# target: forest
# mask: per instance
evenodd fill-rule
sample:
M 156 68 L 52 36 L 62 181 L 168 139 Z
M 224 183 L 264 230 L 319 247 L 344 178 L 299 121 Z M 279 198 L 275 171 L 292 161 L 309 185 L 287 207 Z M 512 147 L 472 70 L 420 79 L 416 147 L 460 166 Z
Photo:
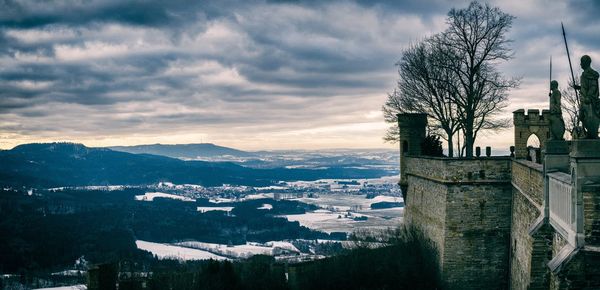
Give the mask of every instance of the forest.
M 152 202 L 134 201 L 134 195 L 144 194 L 144 190 L 135 188 L 111 191 L 90 190 L 39 191 L 30 196 L 25 191 L 0 189 L 0 273 L 16 273 L 58 271 L 70 266 L 82 255 L 91 263 L 100 263 L 125 259 L 141 261 L 150 257 L 148 253 L 137 249 L 135 239 L 156 242 L 167 242 L 190 240 L 224 244 L 242 244 L 248 241 L 257 242 L 300 238 L 307 239 L 330 238 L 330 234 L 314 231 L 275 215 L 301 213 L 316 207 L 295 201 L 267 201 L 274 206 L 271 211 L 257 210 L 266 200 L 253 200 L 237 203 L 229 215 L 219 211 L 201 213 L 196 210 L 197 205 L 206 205 L 206 200 L 200 200 L 196 203 L 157 198 Z M 336 238 L 346 237 L 337 234 Z

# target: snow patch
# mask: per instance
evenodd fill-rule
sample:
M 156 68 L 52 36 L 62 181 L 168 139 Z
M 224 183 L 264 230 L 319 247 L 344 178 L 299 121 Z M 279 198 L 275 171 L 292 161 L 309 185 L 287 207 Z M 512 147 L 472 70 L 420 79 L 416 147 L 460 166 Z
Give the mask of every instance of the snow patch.
M 234 258 L 247 258 L 256 255 L 264 255 L 275 256 L 292 253 L 300 253 L 300 251 L 289 242 L 277 241 L 266 242 L 265 244 L 251 242 L 241 245 L 233 245 L 229 246 L 227 245 L 193 241 L 175 243 L 174 245 L 201 250 L 223 256 Z
M 235 207 L 197 207 L 197 211 L 203 213 L 211 211 L 220 211 L 229 212 Z
M 227 258 L 202 250 L 166 244 L 149 242 L 140 240 L 136 240 L 136 245 L 139 249 L 143 250 L 148 251 L 155 255 L 160 259 L 167 259 L 190 260 L 207 260 L 211 259 L 216 260 L 227 260 Z
M 87 286 L 83 284 L 78 285 L 66 286 L 47 288 L 37 288 L 33 290 L 86 290 L 87 288 Z
M 191 202 L 195 202 L 196 200 L 192 198 L 182 196 L 178 195 L 159 192 L 148 192 L 143 195 L 137 195 L 135 196 L 135 200 L 142 201 L 153 201 L 155 197 L 156 198 L 166 198 L 178 200 Z
M 257 209 L 261 209 L 272 210 L 273 208 L 274 207 L 270 204 L 263 204 L 262 206 L 257 208 Z

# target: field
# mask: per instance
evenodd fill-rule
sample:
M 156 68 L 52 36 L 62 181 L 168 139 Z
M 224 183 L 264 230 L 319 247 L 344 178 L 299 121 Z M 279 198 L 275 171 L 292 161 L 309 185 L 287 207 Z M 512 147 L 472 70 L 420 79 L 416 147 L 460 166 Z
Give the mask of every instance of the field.
M 302 225 L 312 229 L 323 231 L 328 233 L 337 232 L 343 232 L 350 233 L 354 231 L 363 229 L 368 230 L 374 230 L 399 227 L 403 220 L 403 207 L 397 207 L 386 209 L 371 209 L 370 204 L 383 201 L 392 202 L 402 202 L 402 197 L 382 196 L 378 196 L 372 199 L 367 199 L 365 195 L 331 194 L 327 194 L 314 198 L 303 198 L 293 199 L 304 203 L 317 205 L 323 209 L 312 212 L 308 212 L 304 214 L 292 215 L 284 215 L 289 221 L 297 221 Z
M 139 249 L 148 251 L 155 255 L 159 258 L 165 258 L 183 260 L 206 260 L 210 259 L 219 260 L 226 260 L 227 258 L 217 255 L 207 251 L 185 247 L 177 246 L 161 243 L 157 243 L 138 240 L 137 239 L 136 244 Z

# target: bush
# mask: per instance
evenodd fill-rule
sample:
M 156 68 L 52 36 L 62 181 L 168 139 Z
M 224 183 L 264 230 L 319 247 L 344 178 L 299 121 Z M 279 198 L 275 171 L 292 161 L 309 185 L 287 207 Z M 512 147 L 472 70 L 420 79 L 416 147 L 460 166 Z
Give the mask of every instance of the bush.
M 431 156 L 442 157 L 444 156 L 442 147 L 442 143 L 439 136 L 431 135 L 427 135 L 421 144 L 422 155 Z

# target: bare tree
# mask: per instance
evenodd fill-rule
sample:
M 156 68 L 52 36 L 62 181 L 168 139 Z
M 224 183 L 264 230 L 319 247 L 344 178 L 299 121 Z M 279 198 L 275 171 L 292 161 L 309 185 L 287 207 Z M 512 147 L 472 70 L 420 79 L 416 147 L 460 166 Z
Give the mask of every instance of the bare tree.
M 565 123 L 565 127 L 566 131 L 568 131 L 570 136 L 573 136 L 574 131 L 577 126 L 579 122 L 579 111 L 580 103 L 573 90 L 572 82 L 569 82 L 569 86 L 568 89 L 564 89 L 561 94 L 562 98 L 561 106 L 563 110 L 563 116 Z
M 506 33 L 511 28 L 514 17 L 503 12 L 498 8 L 486 4 L 482 5 L 472 1 L 467 9 L 452 9 L 448 14 L 447 22 L 449 26 L 447 30 L 437 35 L 430 40 L 440 53 L 438 56 L 445 61 L 439 63 L 454 72 L 459 84 L 452 88 L 455 92 L 452 100 L 458 111 L 458 120 L 464 135 L 465 156 L 473 157 L 473 147 L 478 134 L 482 130 L 495 130 L 509 126 L 508 120 L 497 117 L 506 104 L 508 89 L 518 87 L 518 79 L 506 79 L 496 68 L 499 62 L 509 60 L 512 56 L 511 50 L 508 45 L 511 41 L 506 37 Z
M 397 118 L 397 113 L 411 113 L 416 112 L 427 113 L 430 119 L 434 120 L 429 131 L 447 140 L 449 157 L 454 155 L 453 137 L 459 128 L 456 106 L 452 101 L 455 91 L 452 87 L 458 84 L 451 84 L 457 80 L 454 76 L 454 72 L 439 64 L 439 59 L 435 54 L 439 54 L 429 41 L 424 41 L 404 49 L 401 60 L 397 63 L 399 76 L 397 87 L 394 92 L 388 95 L 388 99 L 382 108 L 386 122 L 393 123 L 384 139 L 388 141 L 396 141 L 398 137 Z
M 511 41 L 505 36 L 515 18 L 497 8 L 472 2 L 467 9 L 452 9 L 448 14 L 447 22 L 449 26 L 445 31 L 405 50 L 402 59 L 398 62 L 400 78 L 396 90 L 388 96 L 388 100 L 382 108 L 387 122 L 396 122 L 396 113 L 409 112 L 424 112 L 437 122 L 433 123 L 446 134 L 442 137 L 448 141 L 449 152 L 453 151 L 453 139 L 458 130 L 462 131 L 462 140 L 457 138 L 459 155 L 473 156 L 473 147 L 478 134 L 485 130 L 498 130 L 509 126 L 509 121 L 498 116 L 506 105 L 508 89 L 518 87 L 519 79 L 507 79 L 496 68 L 498 63 L 509 60 L 512 56 L 511 50 L 508 46 Z M 397 138 L 398 128 L 393 126 L 384 139 L 391 140 Z

